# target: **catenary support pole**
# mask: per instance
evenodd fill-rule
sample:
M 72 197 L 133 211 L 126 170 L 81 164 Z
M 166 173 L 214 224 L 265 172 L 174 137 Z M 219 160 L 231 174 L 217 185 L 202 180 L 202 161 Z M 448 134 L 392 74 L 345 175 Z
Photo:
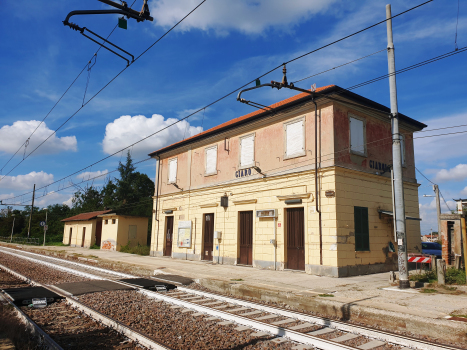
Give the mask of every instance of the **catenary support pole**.
M 390 93 L 391 115 L 392 124 L 393 156 L 395 209 L 396 225 L 396 233 L 398 249 L 399 288 L 404 289 L 410 287 L 408 276 L 407 249 L 405 218 L 405 210 L 403 185 L 402 166 L 401 147 L 399 129 L 399 121 L 397 101 L 397 95 L 395 69 L 395 57 L 392 31 L 391 6 L 389 3 L 386 7 L 388 51 L 388 61 L 389 79 Z
M 440 219 L 441 212 L 440 201 L 439 192 L 439 188 L 437 184 L 433 185 L 433 189 L 435 193 L 436 202 L 437 210 L 437 214 L 438 232 L 438 238 L 441 239 L 442 239 L 441 232 L 442 229 L 441 224 L 441 217 Z
M 467 234 L 466 223 L 465 214 L 462 218 L 461 216 L 461 224 L 463 247 L 463 263 L 466 276 L 466 281 L 467 279 Z
M 31 223 L 33 211 L 34 206 L 35 190 L 35 185 L 34 183 L 33 191 L 32 202 L 30 214 L 29 220 L 28 233 L 28 239 L 30 236 Z

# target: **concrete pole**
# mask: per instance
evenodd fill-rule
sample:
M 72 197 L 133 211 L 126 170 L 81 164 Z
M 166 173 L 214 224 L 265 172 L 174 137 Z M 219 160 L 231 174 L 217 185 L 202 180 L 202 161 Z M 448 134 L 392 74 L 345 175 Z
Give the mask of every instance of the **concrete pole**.
M 433 185 L 433 189 L 435 193 L 436 202 L 437 208 L 437 212 L 438 230 L 438 237 L 441 238 L 441 218 L 440 220 L 441 211 L 440 204 L 439 189 L 437 184 Z
M 44 235 L 43 246 L 45 246 L 46 235 L 47 227 L 46 229 L 47 225 L 47 210 L 49 209 L 45 208 L 44 209 L 46 212 L 46 217 L 44 229 Z
M 14 218 L 13 221 L 12 229 L 11 234 L 10 243 L 12 243 L 12 238 L 14 229 L 15 219 L 15 214 L 12 214 L 13 218 Z
M 395 60 L 393 38 L 392 32 L 391 7 L 389 3 L 386 7 L 388 51 L 388 66 L 389 76 L 392 129 L 393 150 L 394 188 L 394 192 L 396 227 L 396 233 L 398 249 L 399 283 L 399 288 L 403 289 L 410 288 L 408 277 L 407 248 L 405 220 L 405 210 L 403 185 L 402 166 L 401 147 L 399 129 L 399 122 L 397 100 L 396 78 L 395 73 Z
M 29 220 L 28 233 L 28 239 L 30 236 L 31 223 L 33 211 L 34 206 L 35 190 L 35 183 L 33 189 L 32 204 L 30 214 Z

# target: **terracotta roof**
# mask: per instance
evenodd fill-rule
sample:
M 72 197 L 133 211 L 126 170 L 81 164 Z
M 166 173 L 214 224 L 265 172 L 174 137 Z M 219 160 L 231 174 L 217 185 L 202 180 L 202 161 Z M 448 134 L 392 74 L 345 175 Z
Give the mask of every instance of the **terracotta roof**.
M 188 142 L 194 139 L 200 138 L 224 128 L 229 127 L 247 120 L 264 113 L 269 111 L 259 110 L 255 111 L 240 117 L 233 119 L 207 130 L 188 138 L 165 147 L 158 150 L 149 154 L 151 156 L 162 153 L 166 150 L 175 146 L 179 144 Z M 301 99 L 306 97 L 310 97 L 310 94 L 305 93 L 301 93 L 287 99 L 280 101 L 269 106 L 271 108 L 276 108 L 290 103 Z M 330 88 L 335 87 L 335 85 L 330 85 L 322 87 L 316 89 L 316 92 L 322 92 Z
M 256 118 L 263 114 L 270 114 L 269 110 L 260 109 L 240 117 L 228 121 L 188 138 L 162 148 L 148 155 L 152 157 L 189 143 L 193 141 L 198 140 L 225 129 L 230 128 L 242 123 Z M 390 112 L 389 108 L 371 100 L 335 85 L 329 85 L 320 87 L 315 90 L 316 93 L 330 93 L 335 91 L 357 102 L 371 107 Z M 301 99 L 310 99 L 312 95 L 305 93 L 300 93 L 296 95 L 268 106 L 272 109 L 280 107 L 284 107 L 289 104 L 294 104 L 300 102 Z M 403 120 L 413 125 L 421 130 L 427 125 L 399 113 L 399 117 Z
M 77 221 L 86 221 L 94 219 L 99 215 L 100 215 L 111 212 L 113 210 L 104 210 L 102 211 L 97 211 L 79 214 L 65 219 L 61 220 L 62 222 Z

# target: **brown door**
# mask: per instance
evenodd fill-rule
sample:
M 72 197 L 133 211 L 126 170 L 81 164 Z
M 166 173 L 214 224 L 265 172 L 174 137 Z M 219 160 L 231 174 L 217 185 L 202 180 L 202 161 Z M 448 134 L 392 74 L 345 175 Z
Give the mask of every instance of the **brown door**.
M 304 208 L 291 208 L 287 210 L 287 268 L 297 270 L 305 270 L 305 261 L 304 238 Z
M 212 213 L 210 214 L 204 214 L 204 236 L 203 243 L 204 241 L 203 256 L 203 260 L 213 260 L 213 256 L 212 254 L 213 250 L 214 232 L 214 214 Z
M 86 227 L 83 227 L 82 236 L 82 242 L 81 247 L 84 247 L 85 237 L 86 231 Z
M 173 216 L 170 216 L 166 217 L 166 238 L 165 251 L 164 256 L 171 256 L 172 254 L 172 250 L 173 230 Z
M 96 222 L 96 231 L 95 235 L 96 241 L 95 239 L 95 244 L 99 246 L 101 245 L 102 225 L 102 220 Z
M 71 245 L 72 235 L 72 229 L 70 226 L 69 237 L 69 243 L 67 244 Z
M 242 211 L 244 212 L 239 212 L 240 216 L 240 223 L 239 227 L 240 233 L 240 256 L 239 263 L 245 265 L 252 265 L 253 231 L 253 211 Z

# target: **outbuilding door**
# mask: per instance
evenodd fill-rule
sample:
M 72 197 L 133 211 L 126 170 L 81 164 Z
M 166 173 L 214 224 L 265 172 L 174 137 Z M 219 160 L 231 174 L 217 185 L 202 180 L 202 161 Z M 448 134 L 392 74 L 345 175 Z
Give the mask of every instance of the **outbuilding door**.
M 82 240 L 81 247 L 84 247 L 85 240 L 86 228 L 87 227 L 83 227 L 82 234 Z
M 204 242 L 203 249 L 203 260 L 213 260 L 213 252 L 214 230 L 214 213 L 209 213 L 211 214 L 204 214 L 204 231 L 203 244 Z
M 166 242 L 165 247 L 164 256 L 171 256 L 172 254 L 172 250 L 173 230 L 173 216 L 170 216 L 166 217 Z
M 239 212 L 240 218 L 239 232 L 240 236 L 240 256 L 239 263 L 245 265 L 252 265 L 253 236 L 253 211 L 243 211 Z
M 290 208 L 286 209 L 287 217 L 287 225 L 286 229 L 287 241 L 287 268 L 295 270 L 305 270 L 304 228 L 304 208 Z
M 95 239 L 95 244 L 99 246 L 101 245 L 102 227 L 102 220 L 98 220 L 96 223 L 96 231 L 95 235 L 96 241 Z
M 72 237 L 72 227 L 70 227 L 69 234 L 69 243 L 67 244 L 71 245 Z

